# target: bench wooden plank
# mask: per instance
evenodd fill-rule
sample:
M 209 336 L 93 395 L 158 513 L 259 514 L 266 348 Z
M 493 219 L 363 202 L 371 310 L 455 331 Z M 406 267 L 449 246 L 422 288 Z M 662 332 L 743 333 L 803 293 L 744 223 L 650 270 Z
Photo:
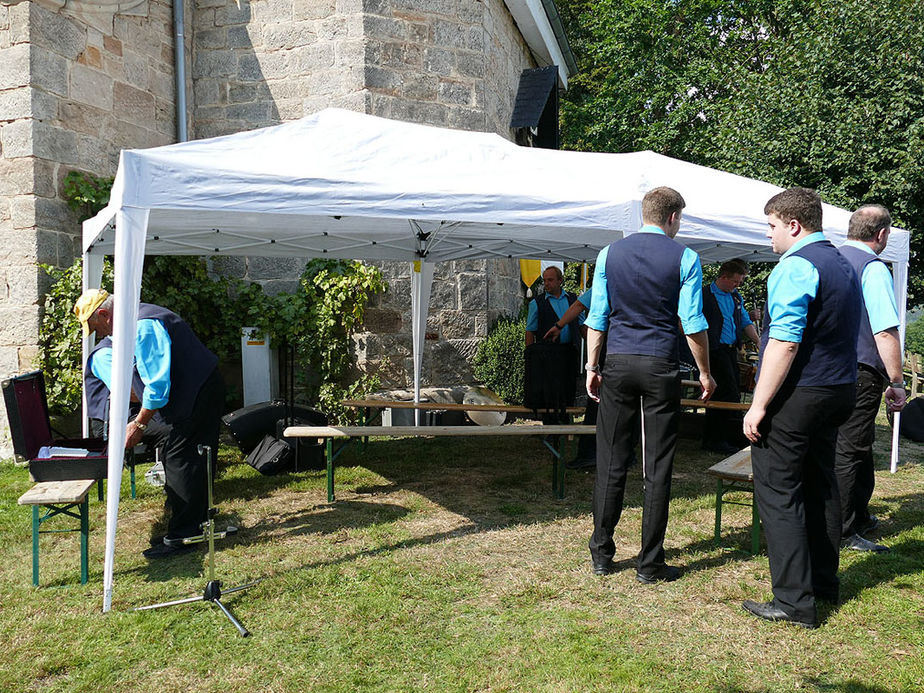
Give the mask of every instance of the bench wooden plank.
M 83 502 L 89 491 L 96 482 L 95 480 L 66 480 L 64 481 L 37 482 L 32 488 L 20 497 L 18 501 L 18 505 L 47 505 Z
M 516 405 L 494 404 L 469 404 L 434 402 L 424 402 L 381 400 L 343 400 L 341 404 L 348 407 L 359 408 L 371 408 L 416 409 L 424 411 L 429 410 L 452 411 L 475 411 L 498 412 L 526 414 L 533 413 L 535 410 Z M 585 407 L 565 407 L 565 413 L 572 414 L 579 414 L 584 413 Z M 558 409 L 553 410 L 539 409 L 538 413 L 558 413 Z
M 736 481 L 740 481 L 753 482 L 753 478 L 751 458 L 751 448 L 747 447 L 738 452 L 733 454 L 714 465 L 707 470 L 707 473 L 720 478 Z
M 282 434 L 287 437 L 344 438 L 374 436 L 388 436 L 393 437 L 402 436 L 467 437 L 471 436 L 568 435 L 584 435 L 595 434 L 596 428 L 592 426 L 574 425 L 507 425 L 503 426 L 346 426 L 339 427 L 321 426 L 288 426 Z

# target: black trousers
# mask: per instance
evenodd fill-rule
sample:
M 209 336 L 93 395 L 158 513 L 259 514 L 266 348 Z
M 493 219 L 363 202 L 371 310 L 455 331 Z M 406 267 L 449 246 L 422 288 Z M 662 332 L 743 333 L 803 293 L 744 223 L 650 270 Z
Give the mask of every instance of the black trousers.
M 836 447 L 835 469 L 841 500 L 842 524 L 842 535 L 846 537 L 857 533 L 857 527 L 868 521 L 870 517 L 868 505 L 873 493 L 875 481 L 872 448 L 875 438 L 875 419 L 880 407 L 885 384 L 885 378 L 874 369 L 861 365 L 858 369 L 858 379 L 856 389 L 856 403 L 849 419 L 839 428 Z
M 834 472 L 834 457 L 837 429 L 849 416 L 854 404 L 855 384 L 817 387 L 784 387 L 773 400 L 759 429 L 761 440 L 751 447 L 755 496 L 766 537 L 774 601 L 787 614 L 800 620 L 812 621 L 816 618 L 815 595 L 834 599 L 839 591 L 838 571 L 841 530 L 840 500 Z
M 168 538 L 181 538 L 201 533 L 201 524 L 207 519 L 208 497 L 206 457 L 198 453 L 198 445 L 211 446 L 213 459 L 217 456 L 219 435 L 220 419 L 224 404 L 225 388 L 223 380 L 217 367 L 199 390 L 191 413 L 187 418 L 171 422 L 163 443 L 163 457 L 167 506 L 170 512 L 167 533 Z
M 733 402 L 741 402 L 740 383 L 740 375 L 738 365 L 738 352 L 734 346 L 719 346 L 721 348 L 710 350 L 710 365 L 716 384 L 716 389 L 711 398 L 712 401 Z M 744 443 L 740 440 L 742 436 L 742 418 L 740 412 L 712 409 L 706 409 L 704 418 L 703 439 L 704 447 L 725 444 L 732 444 L 740 447 Z
M 638 571 L 647 574 L 655 572 L 664 565 L 663 542 L 667 525 L 673 461 L 679 421 L 680 381 L 677 363 L 671 359 L 647 356 L 609 354 L 604 368 L 597 428 L 597 464 L 593 503 L 594 529 L 588 545 L 594 562 L 603 562 L 616 554 L 613 533 L 623 508 L 627 470 L 634 460 L 635 433 L 641 412 L 644 495 L 641 548 L 637 561 Z

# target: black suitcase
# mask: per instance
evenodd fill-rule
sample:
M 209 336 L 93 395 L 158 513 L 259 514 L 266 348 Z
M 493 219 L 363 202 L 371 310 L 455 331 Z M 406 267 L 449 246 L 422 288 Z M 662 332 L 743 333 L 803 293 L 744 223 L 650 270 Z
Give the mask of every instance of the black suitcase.
M 237 410 L 222 417 L 222 421 L 227 425 L 231 434 L 241 451 L 246 454 L 250 453 L 263 439 L 267 435 L 275 436 L 277 432 L 277 422 L 284 420 L 287 414 L 286 404 L 282 399 L 254 404 Z M 304 425 L 324 426 L 328 424 L 327 416 L 322 412 L 300 405 L 293 405 L 291 413 L 295 420 Z
M 924 442 L 924 397 L 918 397 L 909 401 L 901 413 L 899 431 L 901 436 L 913 441 L 920 442 Z
M 266 435 L 247 457 L 248 464 L 264 475 L 274 475 L 291 469 L 295 452 L 286 440 L 278 440 L 272 435 Z
M 577 354 L 572 345 L 547 342 L 537 342 L 525 347 L 524 390 L 524 406 L 533 410 L 548 409 L 561 411 L 568 407 L 573 406 L 576 392 L 577 366 Z

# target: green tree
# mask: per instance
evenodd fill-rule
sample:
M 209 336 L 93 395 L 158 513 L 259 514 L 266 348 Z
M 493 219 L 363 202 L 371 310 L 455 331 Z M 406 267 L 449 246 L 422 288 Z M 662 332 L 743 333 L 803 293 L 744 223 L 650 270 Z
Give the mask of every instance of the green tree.
M 885 204 L 892 211 L 895 224 L 912 231 L 912 254 L 924 251 L 924 89 L 920 76 L 924 71 L 924 5 L 918 0 L 557 0 L 581 69 L 563 98 L 561 121 L 564 146 L 571 149 L 621 152 L 646 149 L 784 186 L 803 185 L 817 188 L 827 201 L 850 209 L 870 201 Z M 912 261 L 910 268 L 910 303 L 924 300 L 924 268 Z

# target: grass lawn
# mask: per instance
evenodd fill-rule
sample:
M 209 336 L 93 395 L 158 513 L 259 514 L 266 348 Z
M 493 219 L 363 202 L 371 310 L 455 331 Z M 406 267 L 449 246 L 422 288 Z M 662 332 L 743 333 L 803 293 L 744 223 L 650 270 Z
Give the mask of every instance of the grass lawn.
M 538 440 L 489 438 L 372 441 L 365 452 L 356 444 L 338 460 L 337 503 L 327 504 L 322 471 L 262 478 L 229 449 L 222 451 L 223 470 L 215 486 L 223 523 L 240 525 L 240 534 L 219 544 L 217 569 L 226 586 L 263 578 L 256 587 L 224 599 L 254 635 L 244 640 L 213 605 L 198 603 L 156 611 L 130 612 L 133 607 L 199 594 L 204 586 L 205 555 L 200 551 L 152 563 L 140 556 L 156 526 L 162 526 L 163 493 L 139 481 L 136 501 L 123 485 L 116 556 L 113 612 L 101 613 L 105 505 L 91 496 L 90 584 L 79 586 L 77 535 L 42 536 L 42 588 L 31 587 L 30 511 L 15 501 L 30 485 L 25 469 L 0 464 L 0 649 L 0 691 L 349 691 L 353 690 L 544 691 L 924 691 L 924 446 L 903 442 L 902 465 L 894 476 L 887 471 L 887 429 L 880 427 L 875 512 L 882 520 L 880 540 L 893 548 L 886 556 L 842 555 L 842 605 L 821 610 L 822 627 L 814 631 L 759 621 L 742 611 L 741 600 L 770 598 L 767 558 L 748 554 L 750 508 L 725 508 L 722 547 L 713 543 L 714 480 L 702 472 L 720 457 L 701 452 L 693 440 L 680 440 L 667 540 L 668 560 L 686 571 L 678 582 L 647 587 L 634 580 L 642 511 L 640 469 L 631 474 L 626 511 L 616 533 L 619 573 L 603 578 L 591 575 L 587 541 L 590 529 L 591 474 L 568 472 L 564 502 L 552 499 L 549 458 Z

